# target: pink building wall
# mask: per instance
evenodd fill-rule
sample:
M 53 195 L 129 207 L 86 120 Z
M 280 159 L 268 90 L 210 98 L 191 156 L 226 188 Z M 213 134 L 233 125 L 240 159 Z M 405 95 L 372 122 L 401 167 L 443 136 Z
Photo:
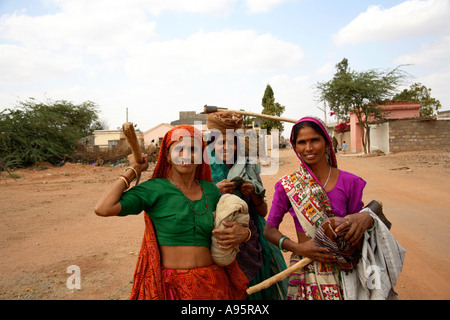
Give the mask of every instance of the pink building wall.
M 398 102 L 391 102 L 379 107 L 386 112 L 385 119 L 396 119 L 419 118 L 421 105 L 415 102 L 406 102 L 400 101 Z M 359 121 L 354 113 L 350 113 L 350 129 L 351 137 L 350 148 L 349 148 L 352 153 L 363 152 L 363 147 L 361 137 L 361 131 Z

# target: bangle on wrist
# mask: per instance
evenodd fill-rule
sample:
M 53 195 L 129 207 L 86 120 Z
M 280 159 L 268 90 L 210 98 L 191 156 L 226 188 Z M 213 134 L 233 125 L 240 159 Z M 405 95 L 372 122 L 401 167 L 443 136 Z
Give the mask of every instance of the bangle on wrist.
M 371 228 L 366 230 L 368 232 L 372 231 L 375 227 L 376 225 L 376 221 L 374 218 L 373 223 L 373 224 Z
M 278 245 L 280 250 L 284 252 L 286 252 L 289 250 L 283 249 L 282 245 L 283 245 L 284 240 L 289 239 L 287 236 L 282 236 L 279 240 L 279 241 Z
M 124 181 L 126 188 L 125 190 L 129 189 L 130 184 L 129 180 L 126 176 L 122 175 L 120 175 L 119 178 L 120 179 Z
M 139 177 L 138 176 L 138 172 L 137 174 L 136 168 L 135 170 L 134 168 L 130 166 L 131 167 L 127 167 L 124 172 L 125 172 L 129 169 L 133 170 L 135 174 L 135 178 Z

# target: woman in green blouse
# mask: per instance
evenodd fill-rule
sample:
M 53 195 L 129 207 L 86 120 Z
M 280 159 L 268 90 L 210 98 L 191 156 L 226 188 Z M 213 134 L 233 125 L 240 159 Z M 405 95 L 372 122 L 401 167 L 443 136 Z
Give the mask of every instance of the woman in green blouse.
M 213 212 L 221 195 L 218 189 L 212 181 L 209 165 L 202 158 L 205 145 L 201 133 L 191 126 L 183 125 L 171 129 L 164 137 L 156 166 L 151 179 L 128 190 L 130 183 L 139 173 L 148 169 L 148 160 L 145 154 L 143 163 L 135 163 L 133 156 L 129 157 L 130 167 L 108 188 L 95 207 L 95 213 L 101 216 L 124 216 L 144 212 L 146 227 L 143 243 L 136 268 L 131 299 L 245 299 L 245 291 L 248 282 L 235 262 L 225 268 L 214 265 L 210 254 L 211 234 L 214 224 Z

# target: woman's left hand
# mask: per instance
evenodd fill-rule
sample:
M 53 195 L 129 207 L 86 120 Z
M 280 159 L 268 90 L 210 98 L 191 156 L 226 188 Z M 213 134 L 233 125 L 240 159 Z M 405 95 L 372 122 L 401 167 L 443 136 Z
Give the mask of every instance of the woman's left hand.
M 225 179 L 216 184 L 216 185 L 219 189 L 220 193 L 232 193 L 235 187 L 236 182 L 232 182 L 229 180 Z
M 246 181 L 241 185 L 240 190 L 242 194 L 242 195 L 246 196 L 250 195 L 255 192 L 253 191 L 255 190 L 254 186 L 251 182 L 247 181 Z
M 226 250 L 230 249 L 238 245 L 246 240 L 249 236 L 249 232 L 248 228 L 243 226 L 239 223 L 235 221 L 227 222 L 225 221 L 221 223 L 227 228 L 225 229 L 215 229 L 211 232 L 215 235 L 220 248 Z
M 338 235 L 343 235 L 345 234 L 344 238 L 349 244 L 356 245 L 363 236 L 365 231 L 371 227 L 374 223 L 373 219 L 368 212 L 360 212 L 358 213 L 350 214 L 343 218 L 340 218 L 338 225 L 335 231 Z

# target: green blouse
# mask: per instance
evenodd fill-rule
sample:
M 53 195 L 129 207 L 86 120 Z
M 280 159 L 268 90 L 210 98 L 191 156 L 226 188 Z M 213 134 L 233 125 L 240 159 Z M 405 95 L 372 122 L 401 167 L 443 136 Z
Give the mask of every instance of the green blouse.
M 152 220 L 159 245 L 178 246 L 197 246 L 210 247 L 211 243 L 211 234 L 214 227 L 214 213 L 221 194 L 215 184 L 208 181 L 198 180 L 203 189 L 202 199 L 193 201 L 186 198 L 182 192 L 167 179 L 162 178 L 160 179 L 150 179 L 130 189 L 122 195 L 120 202 L 122 209 L 118 216 L 135 215 L 144 211 L 148 214 Z

